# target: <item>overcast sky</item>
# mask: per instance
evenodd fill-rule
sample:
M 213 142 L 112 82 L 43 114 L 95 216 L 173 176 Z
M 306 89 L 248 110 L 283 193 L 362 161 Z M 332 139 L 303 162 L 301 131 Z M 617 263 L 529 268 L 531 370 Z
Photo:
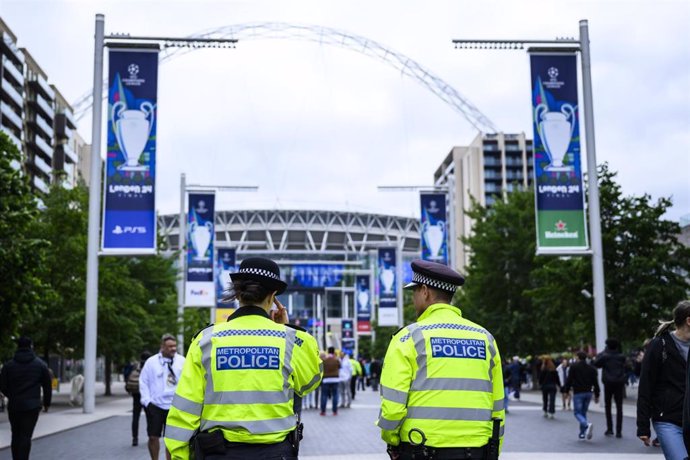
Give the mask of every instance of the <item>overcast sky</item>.
M 628 195 L 673 196 L 674 205 L 666 217 L 676 220 L 690 211 L 690 1 L 592 1 L 588 2 L 466 1 L 229 1 L 63 1 L 1 0 L 0 15 L 18 37 L 18 46 L 27 48 L 65 97 L 74 102 L 92 86 L 94 14 L 106 14 L 106 33 L 126 32 L 132 35 L 186 36 L 211 28 L 265 22 L 320 25 L 367 38 L 412 59 L 451 85 L 504 132 L 525 132 L 532 139 L 528 56 L 524 51 L 454 50 L 452 38 L 534 38 L 577 37 L 579 19 L 589 19 L 591 43 L 597 162 L 608 162 Z M 411 216 L 420 215 L 416 193 L 378 192 L 377 185 L 432 185 L 434 171 L 454 145 L 467 145 L 477 133 L 469 122 L 413 78 L 407 77 L 383 62 L 353 51 L 313 41 L 258 38 L 240 42 L 235 50 L 202 50 L 179 56 L 163 64 L 159 73 L 158 177 L 157 204 L 160 213 L 179 212 L 179 173 L 186 172 L 189 183 L 261 186 L 259 193 L 221 193 L 219 209 L 338 209 Z M 78 129 L 83 138 L 91 139 L 90 118 L 83 118 Z

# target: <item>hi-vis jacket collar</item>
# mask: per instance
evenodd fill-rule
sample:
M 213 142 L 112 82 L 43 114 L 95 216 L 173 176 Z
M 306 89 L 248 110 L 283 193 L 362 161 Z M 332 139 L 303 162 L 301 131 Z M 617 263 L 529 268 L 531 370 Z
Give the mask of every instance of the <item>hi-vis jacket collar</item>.
M 262 316 L 268 319 L 270 319 L 269 315 L 263 308 L 255 306 L 244 306 L 237 309 L 233 314 L 229 316 L 227 321 L 231 321 L 239 317 L 253 315 Z
M 433 313 L 437 311 L 446 310 L 461 317 L 462 317 L 462 313 L 459 308 L 449 304 L 441 303 L 431 304 L 418 318 L 417 321 L 421 321 L 425 319 Z

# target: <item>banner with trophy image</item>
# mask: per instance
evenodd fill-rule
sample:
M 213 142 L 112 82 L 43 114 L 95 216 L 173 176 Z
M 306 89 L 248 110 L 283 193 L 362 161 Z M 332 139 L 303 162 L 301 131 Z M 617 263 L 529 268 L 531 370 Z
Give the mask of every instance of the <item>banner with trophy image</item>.
M 188 192 L 187 246 L 186 289 L 185 306 L 216 306 L 216 294 L 214 274 L 214 216 L 215 194 L 206 192 L 202 193 Z
M 537 252 L 564 254 L 577 254 L 589 248 L 584 203 L 584 190 L 581 163 L 580 135 L 578 119 L 578 100 L 577 61 L 575 53 L 533 52 L 531 56 L 532 105 L 534 136 L 534 171 L 537 241 Z
M 394 326 L 398 325 L 398 314 L 397 295 L 398 277 L 397 262 L 397 249 L 394 247 L 383 247 L 378 249 L 378 295 L 379 299 L 378 322 L 378 326 Z
M 357 275 L 355 278 L 355 295 L 356 309 L 357 331 L 360 333 L 371 333 L 371 304 L 370 281 L 369 275 Z
M 446 208 L 446 193 L 420 193 L 421 211 L 421 236 L 420 240 L 421 244 L 421 259 L 440 263 L 448 265 L 448 226 Z
M 107 119 L 107 149 L 104 182 L 104 207 L 102 228 L 101 251 L 106 254 L 151 254 L 157 251 L 157 235 L 155 201 L 158 49 L 109 49 L 109 71 Z
M 216 306 L 219 308 L 226 308 L 231 307 L 231 304 L 223 301 L 225 291 L 227 291 L 231 282 L 230 275 L 235 271 L 236 257 L 236 250 L 233 248 L 219 248 L 217 252 L 216 275 L 216 296 L 217 302 Z

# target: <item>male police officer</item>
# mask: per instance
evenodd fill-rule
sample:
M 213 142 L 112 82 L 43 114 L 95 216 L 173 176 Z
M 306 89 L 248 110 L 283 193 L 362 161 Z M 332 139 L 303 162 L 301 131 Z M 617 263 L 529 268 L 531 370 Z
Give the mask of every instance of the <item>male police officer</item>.
M 197 459 L 297 458 L 297 449 L 301 431 L 292 401 L 315 389 L 321 380 L 322 368 L 315 339 L 302 329 L 287 326 L 287 312 L 275 296 L 285 291 L 286 283 L 281 280 L 278 265 L 273 261 L 262 258 L 248 258 L 241 263 L 238 273 L 231 274 L 233 295 L 240 302 L 240 307 L 226 322 L 207 327 L 192 341 L 167 421 L 165 436 L 166 444 L 174 459 L 186 459 L 190 457 L 190 441 L 197 430 L 194 449 Z M 278 310 L 271 310 L 275 302 Z
M 382 429 L 382 439 L 389 445 L 388 452 L 392 459 L 492 459 L 498 457 L 499 441 L 503 436 L 504 394 L 501 361 L 497 346 L 491 334 L 482 327 L 463 318 L 460 310 L 450 304 L 456 288 L 464 283 L 463 277 L 445 265 L 421 260 L 412 261 L 413 281 L 404 288 L 413 290 L 413 299 L 418 321 L 399 330 L 392 338 L 385 358 L 381 379 L 381 414 L 376 424 Z

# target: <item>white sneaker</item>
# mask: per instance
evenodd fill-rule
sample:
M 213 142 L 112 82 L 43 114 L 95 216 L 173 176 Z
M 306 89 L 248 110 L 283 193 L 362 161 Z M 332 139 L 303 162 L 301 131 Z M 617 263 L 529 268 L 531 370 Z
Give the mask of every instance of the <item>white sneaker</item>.
M 549 416 L 550 419 L 554 419 L 555 417 L 556 416 L 552 413 L 550 413 Z
M 593 433 L 593 425 L 592 423 L 588 423 L 586 431 L 586 437 L 588 440 L 592 439 Z
M 543 417 L 546 418 L 548 418 L 548 414 L 545 410 L 543 413 Z

